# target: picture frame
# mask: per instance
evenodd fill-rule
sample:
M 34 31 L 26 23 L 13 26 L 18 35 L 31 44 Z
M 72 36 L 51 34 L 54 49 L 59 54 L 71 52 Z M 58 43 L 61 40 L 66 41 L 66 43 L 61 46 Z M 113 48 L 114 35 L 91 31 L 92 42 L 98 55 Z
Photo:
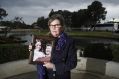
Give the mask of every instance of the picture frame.
M 28 58 L 29 62 L 28 60 L 29 64 L 33 64 L 46 62 L 50 61 L 52 51 L 54 47 L 54 38 L 50 36 L 46 35 L 34 35 L 32 36 L 32 40 L 31 47 L 32 45 L 32 50 L 29 51 L 29 60 Z

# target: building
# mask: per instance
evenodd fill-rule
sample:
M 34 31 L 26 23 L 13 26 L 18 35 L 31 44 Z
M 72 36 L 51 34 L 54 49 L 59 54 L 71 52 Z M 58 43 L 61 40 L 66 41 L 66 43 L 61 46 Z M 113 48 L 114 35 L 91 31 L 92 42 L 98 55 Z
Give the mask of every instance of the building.
M 95 30 L 100 31 L 110 31 L 115 32 L 119 31 L 119 24 L 117 23 L 105 23 L 101 24 L 96 24 L 95 26 Z

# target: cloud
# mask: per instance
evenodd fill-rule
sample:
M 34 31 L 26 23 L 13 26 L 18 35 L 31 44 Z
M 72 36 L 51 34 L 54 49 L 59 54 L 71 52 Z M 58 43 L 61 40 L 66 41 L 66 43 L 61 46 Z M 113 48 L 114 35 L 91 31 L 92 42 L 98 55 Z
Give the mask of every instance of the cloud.
M 119 0 L 98 0 L 100 1 L 108 4 L 119 5 Z
M 119 18 L 119 5 L 109 4 L 105 4 L 107 12 L 107 19 L 109 20 L 113 18 Z
M 43 16 L 47 17 L 49 13 L 52 10 L 50 9 L 59 10 L 68 10 L 74 12 L 72 11 L 76 11 L 82 9 L 86 9 L 88 5 L 89 5 L 95 0 L 1 0 L 0 3 L 0 4 L 8 13 L 8 17 L 6 18 L 12 19 L 16 16 L 23 17 L 23 19 L 27 24 L 31 24 L 36 21 L 38 17 Z M 98 1 L 102 2 L 103 5 L 106 9 L 108 13 L 107 14 L 107 19 L 113 18 L 117 18 L 119 13 L 118 11 L 119 9 L 119 0 L 100 0 Z

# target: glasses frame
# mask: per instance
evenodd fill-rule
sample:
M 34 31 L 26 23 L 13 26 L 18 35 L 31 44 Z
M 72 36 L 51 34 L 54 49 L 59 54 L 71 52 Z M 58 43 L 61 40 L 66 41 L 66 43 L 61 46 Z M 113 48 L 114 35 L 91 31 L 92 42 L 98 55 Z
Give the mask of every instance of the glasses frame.
M 61 24 L 57 24 L 53 25 L 50 25 L 51 28 L 60 28 L 61 26 Z

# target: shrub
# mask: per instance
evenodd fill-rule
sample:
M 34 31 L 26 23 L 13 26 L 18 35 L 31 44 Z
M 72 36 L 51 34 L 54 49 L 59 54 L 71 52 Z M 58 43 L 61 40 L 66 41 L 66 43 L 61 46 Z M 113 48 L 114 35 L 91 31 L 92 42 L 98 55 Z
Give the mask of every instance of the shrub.
M 111 46 L 113 57 L 114 55 L 113 61 L 118 61 L 119 63 L 119 45 L 113 44 Z
M 110 45 L 106 46 L 108 45 L 100 44 L 91 44 L 87 45 L 84 49 L 84 55 L 85 57 L 89 57 L 101 59 L 108 60 L 112 60 L 113 58 L 112 49 L 111 51 Z
M 2 44 L 4 45 L 0 45 L 0 64 L 3 63 L 7 62 L 12 61 L 23 59 L 29 58 L 28 57 L 29 53 L 28 52 L 28 47 L 26 45 L 14 44 Z

